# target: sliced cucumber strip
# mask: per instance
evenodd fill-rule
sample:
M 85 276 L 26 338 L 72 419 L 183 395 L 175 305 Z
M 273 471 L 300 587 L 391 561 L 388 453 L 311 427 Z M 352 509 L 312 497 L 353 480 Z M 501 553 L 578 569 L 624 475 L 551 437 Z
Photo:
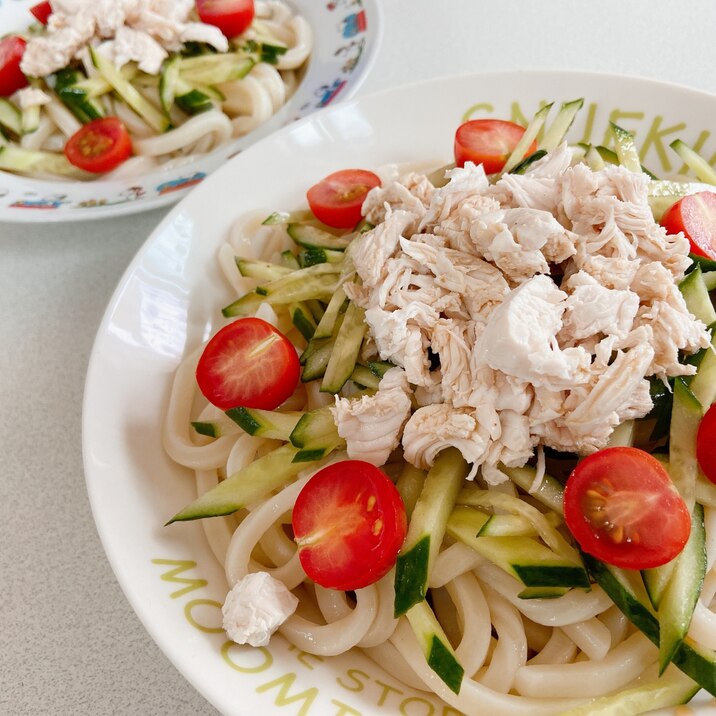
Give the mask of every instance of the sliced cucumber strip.
M 544 475 L 539 487 L 535 490 L 531 491 L 536 475 L 536 470 L 530 467 L 512 468 L 501 466 L 501 469 L 518 487 L 545 506 L 557 513 L 563 515 L 563 496 L 564 488 L 556 479 L 548 475 Z
M 289 313 L 293 324 L 307 341 L 311 339 L 314 335 L 317 323 L 311 312 L 304 302 L 297 302 L 289 305 Z
M 326 338 L 333 335 L 339 315 L 345 311 L 348 304 L 348 300 L 342 288 L 338 288 L 331 297 L 329 302 L 319 322 L 314 335 L 315 338 Z
M 357 364 L 351 374 L 350 379 L 358 385 L 374 390 L 378 390 L 379 386 L 380 380 L 368 367 Z
M 322 263 L 330 263 L 341 264 L 344 258 L 344 252 L 316 247 L 311 247 L 300 251 L 297 257 L 299 265 L 303 268 Z
M 632 172 L 641 173 L 641 164 L 635 142 L 632 134 L 614 123 L 610 121 L 610 127 L 615 139 L 616 152 L 620 165 Z
M 411 608 L 406 614 L 407 619 L 417 638 L 429 666 L 452 691 L 457 694 L 460 690 L 464 672 L 446 635 L 428 604 L 422 601 Z
M 328 362 L 321 386 L 321 392 L 338 393 L 354 371 L 364 336 L 367 330 L 364 310 L 355 304 L 351 302 L 346 311 L 344 319 L 336 336 L 332 352 Z
M 527 157 L 512 169 L 511 173 L 520 175 L 525 173 L 530 166 L 540 159 L 547 155 L 546 151 L 542 149 L 539 149 Z
M 65 155 L 45 151 L 25 149 L 17 145 L 9 144 L 0 147 L 0 169 L 25 174 L 44 173 L 78 179 L 84 179 L 91 176 L 69 163 Z
M 306 210 L 300 210 L 293 212 L 274 212 L 267 217 L 262 223 L 264 225 L 274 225 L 292 223 L 300 223 L 316 219 L 311 212 Z
M 237 434 L 240 430 L 237 425 L 230 420 L 224 419 L 209 421 L 194 421 L 190 424 L 198 434 L 214 438 L 218 438 L 223 436 Z
M 430 570 L 442 543 L 448 520 L 458 493 L 468 472 L 468 466 L 458 449 L 449 448 L 439 454 L 427 475 L 424 486 L 413 512 L 404 544 L 397 558 L 395 580 L 395 601 L 394 612 L 396 617 L 406 613 L 410 608 L 426 597 Z
M 146 99 L 139 92 L 129 81 L 124 78 L 119 70 L 112 63 L 93 47 L 89 45 L 89 51 L 94 65 L 102 76 L 131 108 L 151 127 L 161 134 L 168 129 L 170 124 L 166 116 Z
M 257 287 L 257 293 L 268 296 L 283 295 L 293 292 L 299 287 L 303 288 L 307 285 L 312 285 L 315 279 L 329 277 L 336 282 L 341 268 L 331 264 L 319 264 L 308 268 L 291 271 L 282 267 L 277 267 L 278 277 Z M 306 298 L 314 298 L 307 294 Z
M 248 434 L 273 439 L 288 441 L 291 433 L 300 419 L 306 414 L 302 412 L 283 412 L 239 407 L 226 410 L 226 415 Z
M 105 113 L 101 103 L 95 100 L 88 90 L 79 84 L 88 80 L 76 70 L 64 69 L 55 74 L 55 92 L 66 107 L 76 116 L 78 120 L 84 123 L 103 117 Z M 106 84 L 102 79 L 98 78 L 102 85 Z M 107 91 L 112 89 L 107 84 Z
M 697 265 L 679 284 L 679 288 L 683 296 L 689 311 L 698 319 L 708 326 L 716 321 L 716 313 L 703 277 L 701 267 Z
M 254 278 L 260 281 L 272 281 L 293 273 L 292 269 L 280 265 L 258 260 L 236 257 L 235 262 L 241 276 Z
M 339 237 L 317 227 L 309 224 L 295 223 L 289 223 L 287 226 L 287 231 L 289 235 L 297 244 L 307 248 L 319 248 L 342 251 L 349 245 L 351 239 L 348 237 Z
M 175 522 L 231 514 L 263 498 L 273 490 L 280 488 L 289 483 L 307 465 L 293 462 L 298 450 L 291 445 L 284 445 L 254 461 L 228 478 L 177 513 L 167 524 Z
M 670 146 L 695 175 L 701 181 L 710 184 L 716 184 L 716 172 L 705 159 L 704 159 L 694 150 L 681 140 L 677 139 L 670 144 Z
M 549 103 L 537 111 L 525 130 L 525 131 L 508 158 L 503 168 L 503 173 L 509 173 L 521 162 L 525 154 L 532 143 L 538 136 L 554 103 Z
M 396 487 L 400 495 L 403 502 L 408 520 L 411 520 L 413 512 L 424 486 L 425 480 L 427 476 L 426 472 L 406 463 L 396 483 Z
M 683 379 L 679 376 L 674 383 L 673 403 L 670 429 L 669 452 L 670 476 L 690 512 L 694 508 L 695 496 L 695 486 L 698 473 L 698 463 L 696 455 L 696 436 L 703 413 L 702 405 L 696 398 Z
M 332 415 L 329 408 L 320 408 L 305 414 L 297 423 L 289 437 L 291 444 L 298 449 L 293 459 L 295 463 L 320 459 L 334 450 L 346 444 L 339 435 Z
M 692 523 L 690 537 L 681 554 L 677 557 L 675 566 L 658 607 L 658 615 L 660 632 L 659 651 L 659 666 L 661 675 L 671 662 L 677 649 L 686 637 L 695 607 L 702 589 L 707 565 L 703 511 L 703 506 L 696 504 L 692 514 Z
M 553 121 L 549 127 L 545 132 L 537 148 L 551 153 L 564 139 L 567 133 L 571 127 L 577 114 L 584 104 L 584 98 L 579 98 L 568 102 L 563 103 Z
M 22 115 L 19 109 L 12 102 L 5 98 L 0 97 L 0 125 L 19 137 L 22 133 Z
M 232 317 L 249 316 L 254 315 L 256 311 L 262 303 L 266 302 L 265 296 L 259 295 L 255 290 L 245 294 L 231 304 L 222 308 L 222 314 L 226 317 Z
M 292 270 L 296 270 L 301 268 L 296 257 L 293 252 L 289 250 L 286 250 L 281 253 L 281 264 L 286 267 Z

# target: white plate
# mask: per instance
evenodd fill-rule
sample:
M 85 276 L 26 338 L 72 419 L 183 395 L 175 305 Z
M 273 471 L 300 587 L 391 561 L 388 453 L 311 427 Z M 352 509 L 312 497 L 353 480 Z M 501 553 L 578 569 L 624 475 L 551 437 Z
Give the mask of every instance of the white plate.
M 294 96 L 267 122 L 249 134 L 227 144 L 191 163 L 124 180 L 97 180 L 89 182 L 35 180 L 0 171 L 0 221 L 29 222 L 68 221 L 107 217 L 143 211 L 176 202 L 228 159 L 268 134 L 333 102 L 351 97 L 361 85 L 372 65 L 382 34 L 381 16 L 376 0 L 336 0 L 332 2 L 315 2 L 311 0 L 287 0 L 311 25 L 314 36 L 314 46 L 306 74 Z M 24 30 L 33 19 L 28 10 L 38 0 L 0 0 L 0 35 Z
M 716 98 L 696 91 L 637 79 L 574 72 L 506 72 L 443 79 L 401 88 L 322 111 L 261 141 L 225 165 L 175 207 L 143 246 L 121 281 L 99 330 L 89 367 L 84 404 L 83 437 L 87 485 L 98 529 L 115 573 L 134 609 L 162 650 L 205 697 L 226 715 L 274 714 L 289 697 L 303 693 L 290 711 L 334 716 L 344 704 L 362 714 L 451 714 L 437 700 L 399 684 L 359 653 L 323 660 L 291 650 L 281 636 L 273 638 L 269 649 L 229 646 L 220 629 L 220 605 L 227 590 L 223 572 L 213 559 L 197 522 L 161 527 L 168 518 L 193 498 L 192 478 L 168 459 L 161 448 L 160 427 L 173 373 L 182 356 L 222 324 L 220 307 L 233 300 L 216 267 L 216 253 L 234 219 L 246 210 L 302 207 L 306 188 L 327 173 L 349 166 L 374 167 L 385 163 L 430 160 L 443 164 L 451 160 L 454 129 L 465 116 L 530 117 L 542 101 L 585 97 L 585 105 L 570 133 L 573 139 L 602 142 L 609 118 L 632 130 L 646 151 L 643 161 L 654 172 L 664 176 L 681 165 L 667 144 L 678 136 L 691 144 L 704 134 L 703 153 L 709 158 L 716 149 L 713 128 Z

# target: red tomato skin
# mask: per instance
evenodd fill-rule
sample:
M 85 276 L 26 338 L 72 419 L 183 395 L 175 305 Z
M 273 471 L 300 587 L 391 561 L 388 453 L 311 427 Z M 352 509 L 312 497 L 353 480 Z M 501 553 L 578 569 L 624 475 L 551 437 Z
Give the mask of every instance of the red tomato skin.
M 691 253 L 716 261 L 716 193 L 705 191 L 691 195 L 687 195 L 673 204 L 663 215 L 660 224 L 666 229 L 669 234 L 677 234 L 682 231 L 689 240 Z
M 25 87 L 28 85 L 28 80 L 21 70 L 20 65 L 25 49 L 27 43 L 22 37 L 16 36 L 8 36 L 0 40 L 0 96 L 4 97 L 8 97 L 16 91 Z
M 196 379 L 202 394 L 213 404 L 223 410 L 235 407 L 243 407 L 268 410 L 274 410 L 292 395 L 300 379 L 300 364 L 295 348 L 287 338 L 271 324 L 259 318 L 250 317 L 236 320 L 220 329 L 207 344 L 197 364 Z M 253 356 L 244 354 L 261 345 L 265 340 L 268 344 L 265 351 Z
M 319 470 L 303 488 L 293 508 L 292 525 L 299 547 L 299 558 L 306 573 L 314 582 L 326 588 L 346 591 L 360 589 L 376 582 L 388 573 L 394 564 L 407 532 L 407 518 L 400 494 L 388 477 L 378 468 L 367 462 L 356 460 L 346 460 Z
M 307 195 L 309 206 L 314 215 L 323 223 L 334 228 L 351 228 L 357 225 L 362 217 L 361 208 L 367 194 L 371 189 L 381 185 L 380 178 L 372 172 L 361 169 L 348 169 L 335 172 L 327 176 L 309 189 Z
M 468 121 L 459 126 L 455 133 L 454 146 L 454 153 L 456 165 L 462 168 L 467 161 L 483 165 L 486 174 L 492 174 L 502 171 L 506 161 L 525 132 L 525 128 L 515 123 L 504 120 L 492 119 L 478 119 Z M 536 150 L 536 142 L 533 142 L 524 155 L 527 156 Z
M 196 6 L 199 17 L 202 22 L 218 27 L 227 38 L 234 38 L 247 30 L 253 21 L 255 10 L 253 0 L 196 0 Z
M 714 403 L 706 412 L 701 421 L 697 435 L 697 458 L 701 469 L 704 474 L 712 483 L 716 484 L 716 403 Z
M 606 563 L 625 569 L 639 570 L 661 566 L 678 555 L 686 543 L 690 534 L 691 522 L 688 510 L 663 466 L 650 454 L 636 448 L 626 447 L 614 447 L 601 450 L 583 459 L 568 478 L 564 494 L 564 515 L 567 526 L 583 551 Z M 636 519 L 620 535 L 618 528 L 611 532 L 594 524 L 592 520 L 602 515 L 608 516 L 607 508 L 601 513 L 594 510 L 594 493 L 599 495 L 606 494 L 613 499 L 626 495 L 625 509 L 622 514 Z
M 118 166 L 131 156 L 133 151 L 130 137 L 124 124 L 116 117 L 106 117 L 93 120 L 83 126 L 67 140 L 64 151 L 68 161 L 79 168 L 92 173 L 102 173 L 110 171 Z
M 46 1 L 47 2 L 41 2 L 30 8 L 30 11 L 35 18 L 42 24 L 47 25 L 49 18 L 53 11 L 50 2 Z

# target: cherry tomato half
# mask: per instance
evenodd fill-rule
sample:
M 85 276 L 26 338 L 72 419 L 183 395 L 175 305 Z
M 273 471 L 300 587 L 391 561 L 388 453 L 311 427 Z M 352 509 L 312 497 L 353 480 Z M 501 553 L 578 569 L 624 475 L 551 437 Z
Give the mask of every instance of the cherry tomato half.
M 524 133 L 525 128 L 515 123 L 503 120 L 489 119 L 469 120 L 459 126 L 456 132 L 454 142 L 454 153 L 456 165 L 462 167 L 468 161 L 483 165 L 486 174 L 493 174 L 502 170 L 507 160 Z M 537 149 L 534 141 L 523 156 L 527 156 Z
M 41 2 L 30 8 L 30 11 L 35 18 L 43 25 L 47 25 L 49 18 L 53 11 L 50 2 L 46 1 L 47 2 Z
M 132 143 L 124 124 L 116 117 L 107 117 L 94 120 L 86 124 L 67 140 L 64 151 L 69 162 L 81 169 L 94 173 L 108 172 L 118 166 L 132 155 Z
M 224 410 L 234 407 L 243 407 L 272 410 L 278 407 L 294 392 L 300 376 L 300 364 L 295 348 L 287 338 L 271 324 L 261 319 L 252 317 L 237 320 L 220 329 L 207 344 L 197 366 L 196 377 L 201 392 L 211 403 Z
M 682 231 L 689 240 L 691 245 L 691 252 L 700 256 L 716 260 L 716 193 L 706 191 L 685 196 L 670 207 L 663 216 L 660 222 L 667 230 L 669 234 L 676 234 Z
M 407 518 L 399 493 L 388 477 L 376 467 L 364 461 L 348 460 L 333 464 L 317 472 L 302 489 L 293 508 L 292 524 L 302 566 L 310 578 L 323 587 L 340 590 L 353 590 L 365 587 L 385 576 L 394 564 L 407 532 Z
M 566 524 L 583 551 L 609 564 L 622 568 L 638 570 L 660 566 L 671 560 L 680 553 L 689 537 L 691 525 L 689 512 L 665 469 L 657 459 L 642 450 L 629 447 L 614 447 L 601 450 L 583 459 L 574 470 L 567 481 L 564 496 L 564 513 Z
M 16 91 L 28 85 L 28 78 L 21 72 L 20 65 L 25 49 L 27 43 L 22 37 L 16 36 L 8 36 L 0 40 L 0 96 L 7 97 Z
M 707 410 L 700 423 L 697 435 L 697 457 L 700 467 L 704 474 L 711 482 L 716 483 L 716 402 Z
M 337 228 L 352 228 L 362 219 L 361 208 L 367 194 L 371 189 L 380 185 L 380 178 L 370 171 L 359 169 L 346 169 L 330 174 L 309 189 L 307 193 L 307 198 L 311 211 L 320 221 L 329 226 Z
M 248 29 L 254 17 L 254 0 L 196 0 L 196 6 L 199 17 L 202 22 L 218 27 L 224 35 L 230 38 L 238 36 Z

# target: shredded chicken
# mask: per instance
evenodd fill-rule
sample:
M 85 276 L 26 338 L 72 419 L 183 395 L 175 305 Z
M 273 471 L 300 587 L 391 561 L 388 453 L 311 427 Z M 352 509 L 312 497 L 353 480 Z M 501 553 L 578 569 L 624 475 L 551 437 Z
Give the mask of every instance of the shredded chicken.
M 349 452 L 382 464 L 401 439 L 405 460 L 420 468 L 429 468 L 442 448 L 455 446 L 489 484 L 506 479 L 498 465 L 521 466 L 545 446 L 585 455 L 606 446 L 613 429 L 623 421 L 645 416 L 652 408 L 648 379 L 693 374 L 694 368 L 681 360 L 710 344 L 707 328 L 690 314 L 677 286 L 689 265 L 688 242 L 681 234 L 671 236 L 654 221 L 648 202 L 648 178 L 614 165 L 597 172 L 573 162 L 570 150 L 564 144 L 519 175 L 507 174 L 491 185 L 481 167 L 470 164 L 447 172 L 447 185 L 434 189 L 422 175 L 393 176 L 368 194 L 362 212 L 377 226 L 354 240 L 349 254 L 357 282 L 344 284 L 346 294 L 364 309 L 376 352 L 402 369 L 395 377 L 406 384 L 388 387 L 389 371 L 375 396 L 350 405 L 338 398 L 334 411 L 340 434 L 347 439 Z M 410 387 L 416 408 L 410 416 Z

